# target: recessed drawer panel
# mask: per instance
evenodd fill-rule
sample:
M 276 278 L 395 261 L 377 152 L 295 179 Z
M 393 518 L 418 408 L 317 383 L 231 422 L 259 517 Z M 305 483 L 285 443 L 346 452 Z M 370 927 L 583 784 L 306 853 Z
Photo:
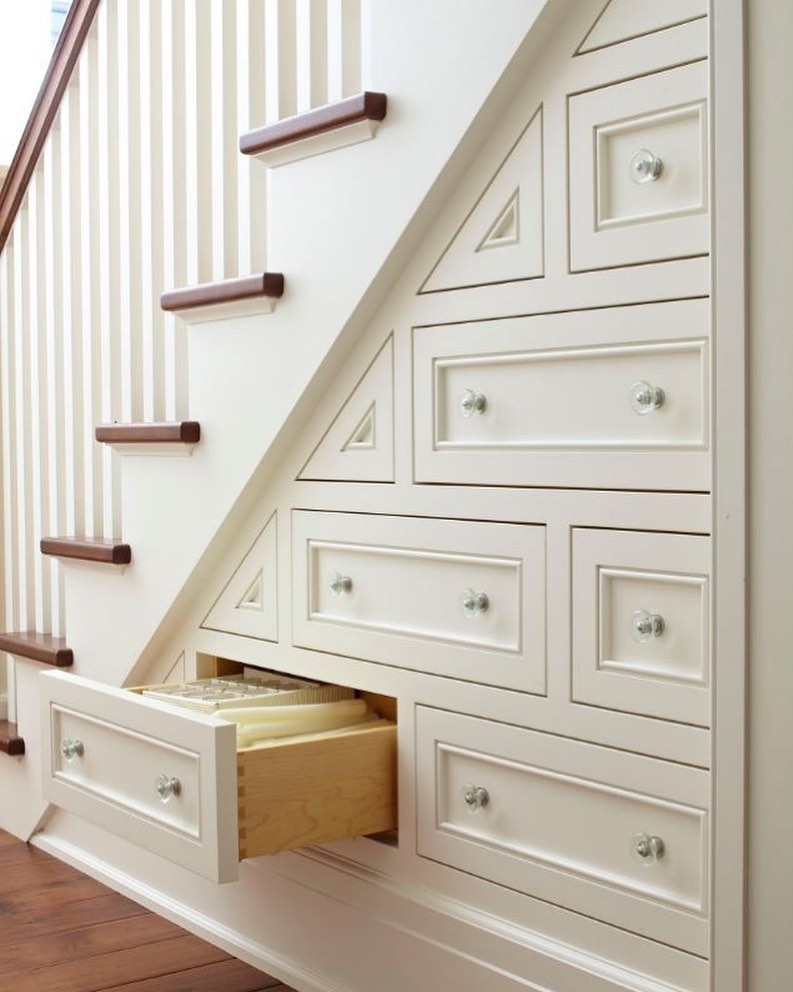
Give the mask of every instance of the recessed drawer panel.
M 533 692 L 545 691 L 545 536 L 544 527 L 428 519 L 297 511 L 293 514 L 294 640 L 297 645 Z
M 707 61 L 703 61 L 572 96 L 569 100 L 571 270 L 576 271 L 666 260 L 709 252 L 708 191 Z
M 702 536 L 578 529 L 573 531 L 573 667 L 573 700 L 703 726 L 710 725 L 709 594 L 710 538 Z
M 417 712 L 418 854 L 700 955 L 707 952 L 707 891 L 708 775 L 704 771 L 457 714 L 420 707 Z
M 217 722 L 201 714 L 74 676 L 54 672 L 41 674 L 44 742 L 43 794 L 44 798 L 146 849 L 220 883 L 237 878 L 239 859 L 396 828 L 396 726 L 391 724 L 271 742 L 264 746 L 237 749 L 235 724 Z
M 707 444 L 708 314 L 703 301 L 655 305 L 414 329 L 415 388 L 415 469 L 418 482 L 496 483 L 526 485 L 590 485 L 639 488 L 704 488 L 708 480 Z

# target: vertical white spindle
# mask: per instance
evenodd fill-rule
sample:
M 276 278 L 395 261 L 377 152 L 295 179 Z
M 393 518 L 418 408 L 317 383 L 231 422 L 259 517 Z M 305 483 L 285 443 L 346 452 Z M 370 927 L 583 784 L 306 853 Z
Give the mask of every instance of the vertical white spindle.
M 4 622 L 7 630 L 21 630 L 19 548 L 16 536 L 19 530 L 16 496 L 16 478 L 18 470 L 16 427 L 16 355 L 14 326 L 17 310 L 15 294 L 16 252 L 13 234 L 6 245 L 0 264 L 0 355 L 2 382 L 2 458 L 4 582 Z
M 185 86 L 186 164 L 185 185 L 187 208 L 186 242 L 188 250 L 187 263 L 187 284 L 203 283 L 212 278 L 212 178 L 210 152 L 211 141 L 209 56 L 210 44 L 211 0 L 188 0 L 185 7 Z
M 328 64 L 328 27 L 327 0 L 297 0 L 296 15 L 297 100 L 297 112 L 302 112 L 327 103 Z
M 218 280 L 238 275 L 236 213 L 236 182 L 239 153 L 237 146 L 236 72 L 230 70 L 236 63 L 236 0 L 224 0 L 224 4 L 212 4 L 211 39 L 211 121 L 212 205 L 213 279 Z
M 264 54 L 261 43 L 265 35 L 265 0 L 237 0 L 237 130 L 241 133 L 263 123 L 266 119 Z M 266 169 L 249 157 L 237 155 L 238 174 L 236 211 L 238 226 L 238 264 L 240 274 L 263 271 L 265 267 L 266 225 Z
M 266 113 L 268 123 L 293 115 L 297 112 L 296 17 L 295 0 L 268 0 L 266 7 L 265 39 Z
M 362 49 L 361 26 L 361 0 L 342 0 L 342 97 L 353 95 L 361 90 L 361 59 Z

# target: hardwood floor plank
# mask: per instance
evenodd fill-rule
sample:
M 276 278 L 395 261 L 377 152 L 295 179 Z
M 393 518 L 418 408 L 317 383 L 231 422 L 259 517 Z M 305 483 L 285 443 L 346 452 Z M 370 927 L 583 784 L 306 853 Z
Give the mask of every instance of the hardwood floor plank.
M 70 877 L 49 885 L 45 889 L 40 886 L 27 889 L 22 888 L 12 892 L 6 890 L 5 879 L 0 880 L 0 928 L 10 925 L 8 921 L 29 918 L 29 914 L 40 910 L 45 911 L 106 895 L 110 891 L 92 879 L 74 872 Z
M 99 992 L 115 988 L 120 984 L 133 982 L 188 970 L 226 958 L 225 953 L 191 935 L 185 934 L 175 938 L 148 944 L 144 953 L 136 947 L 53 965 L 40 969 L 4 976 L 2 986 L 4 992 Z
M 295 992 L 281 984 L 275 979 L 235 959 L 229 959 L 184 972 L 117 986 L 112 992 L 265 992 Z
M 23 906 L 21 898 L 13 904 L 0 899 L 0 950 L 20 940 L 37 940 L 64 932 L 107 923 L 112 921 L 129 919 L 147 913 L 145 909 L 120 894 L 114 893 L 96 895 L 90 890 L 84 898 L 73 899 L 60 904 L 42 906 L 40 893 L 28 893 L 27 906 Z

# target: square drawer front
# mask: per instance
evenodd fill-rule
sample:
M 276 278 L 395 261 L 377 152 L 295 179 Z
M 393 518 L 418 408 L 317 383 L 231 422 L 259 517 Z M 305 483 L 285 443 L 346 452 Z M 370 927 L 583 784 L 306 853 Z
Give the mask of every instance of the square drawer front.
M 643 489 L 708 489 L 709 481 L 707 393 L 709 316 L 706 301 L 687 301 L 414 329 L 415 478 L 419 482 L 617 487 Z
M 708 62 L 702 61 L 569 97 L 569 188 L 571 271 L 581 271 L 693 256 L 709 252 L 708 136 L 707 113 Z
M 585 703 L 702 726 L 710 726 L 709 580 L 711 547 L 709 537 L 638 532 L 577 529 L 573 530 L 573 700 Z
M 55 672 L 41 674 L 44 742 L 43 795 L 47 800 L 172 861 L 220 883 L 237 878 L 239 859 L 396 828 L 396 725 L 391 725 L 291 740 L 286 738 L 265 747 L 237 749 L 235 724 L 214 722 L 206 716 L 74 676 Z
M 708 775 L 704 771 L 533 731 L 425 707 L 417 708 L 418 853 L 422 856 L 696 954 L 707 955 L 708 843 Z
M 297 645 L 483 683 L 541 693 L 545 688 L 545 529 L 539 526 L 304 511 L 293 512 L 294 641 Z

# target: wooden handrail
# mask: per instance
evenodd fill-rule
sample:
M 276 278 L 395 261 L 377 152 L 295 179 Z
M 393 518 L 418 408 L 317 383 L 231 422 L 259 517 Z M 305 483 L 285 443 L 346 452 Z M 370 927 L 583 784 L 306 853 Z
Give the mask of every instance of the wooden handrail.
M 97 9 L 101 0 L 74 0 L 70 8 L 43 81 L 0 193 L 0 252 L 5 245 L 54 120 Z

